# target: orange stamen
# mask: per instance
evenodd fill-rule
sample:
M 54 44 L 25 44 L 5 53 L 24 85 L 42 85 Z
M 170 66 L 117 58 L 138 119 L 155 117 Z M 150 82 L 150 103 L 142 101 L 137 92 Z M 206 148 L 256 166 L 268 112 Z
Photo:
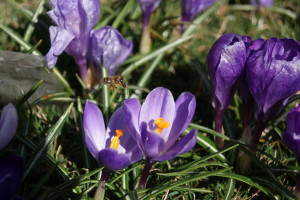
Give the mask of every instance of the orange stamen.
M 160 118 L 156 119 L 155 123 L 157 126 L 158 128 L 154 131 L 157 132 L 159 134 L 161 134 L 163 129 L 166 128 L 170 127 L 169 126 L 169 122 L 163 119 L 163 118 Z
M 116 136 L 112 138 L 110 146 L 110 148 L 112 148 L 116 150 L 118 150 L 119 144 L 120 144 L 120 140 L 119 138 L 123 135 L 123 131 L 120 129 L 119 129 L 114 132 L 116 132 Z

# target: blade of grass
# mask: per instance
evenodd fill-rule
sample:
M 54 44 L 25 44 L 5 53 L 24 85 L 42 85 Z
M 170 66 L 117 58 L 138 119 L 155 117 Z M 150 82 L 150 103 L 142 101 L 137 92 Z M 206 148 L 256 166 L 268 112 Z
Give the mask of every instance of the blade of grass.
M 59 134 L 61 129 L 65 122 L 73 106 L 73 103 L 71 103 L 63 114 L 55 124 L 48 130 L 48 134 L 46 138 L 44 139 L 39 147 L 37 152 L 27 168 L 24 174 L 23 179 L 25 179 L 31 170 L 35 165 L 41 157 L 46 151 L 49 147 L 51 143 L 54 139 Z
M 40 80 L 20 99 L 18 101 L 16 104 L 16 107 L 19 108 L 31 97 L 43 82 L 43 80 Z
M 131 13 L 129 12 L 133 6 L 136 1 L 134 0 L 129 0 L 124 7 L 121 12 L 118 12 L 118 14 L 112 25 L 113 28 L 118 29 L 118 27 L 124 19 L 126 16 L 127 15 Z

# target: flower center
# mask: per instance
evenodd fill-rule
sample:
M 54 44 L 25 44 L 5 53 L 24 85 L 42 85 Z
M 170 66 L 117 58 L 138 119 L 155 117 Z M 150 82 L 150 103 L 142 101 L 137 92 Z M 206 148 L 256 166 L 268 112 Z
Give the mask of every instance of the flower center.
M 110 148 L 112 148 L 116 150 L 118 150 L 119 144 L 120 144 L 120 140 L 119 138 L 123 135 L 123 131 L 120 129 L 119 129 L 114 132 L 116 132 L 116 136 L 112 138 L 110 146 Z
M 169 122 L 163 119 L 163 118 L 159 118 L 155 120 L 155 124 L 156 124 L 158 128 L 155 130 L 156 133 L 161 134 L 161 133 L 164 128 L 168 128 L 169 126 Z

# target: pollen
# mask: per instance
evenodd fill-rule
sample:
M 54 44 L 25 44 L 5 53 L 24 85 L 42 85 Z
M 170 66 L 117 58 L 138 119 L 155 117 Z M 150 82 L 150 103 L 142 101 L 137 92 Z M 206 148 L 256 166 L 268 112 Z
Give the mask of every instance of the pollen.
M 155 124 L 156 124 L 158 128 L 155 130 L 156 133 L 161 134 L 163 129 L 166 128 L 170 127 L 169 126 L 169 122 L 163 119 L 163 118 L 159 118 L 155 120 Z
M 111 141 L 110 148 L 112 148 L 116 150 L 118 150 L 118 148 L 120 144 L 120 138 L 123 134 L 123 131 L 120 129 L 119 129 L 114 132 L 116 132 L 116 136 L 113 137 Z

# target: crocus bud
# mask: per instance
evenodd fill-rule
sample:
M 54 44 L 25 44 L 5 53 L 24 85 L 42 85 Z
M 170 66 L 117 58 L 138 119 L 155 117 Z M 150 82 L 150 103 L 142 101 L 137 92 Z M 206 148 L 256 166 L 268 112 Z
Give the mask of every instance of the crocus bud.
M 266 7 L 271 7 L 273 3 L 273 0 L 251 0 L 251 4 L 254 5 L 256 5 Z
M 3 108 L 0 120 L 0 150 L 3 148 L 10 142 L 14 135 L 16 131 L 18 122 L 18 117 L 16 109 L 12 104 L 8 104 Z
M 247 53 L 245 44 L 241 36 L 237 34 L 232 33 L 228 33 L 219 38 L 214 44 L 211 48 L 208 54 L 207 59 L 208 72 L 209 74 L 212 87 L 212 104 L 215 110 L 215 115 L 216 131 L 222 132 L 222 121 L 224 113 L 227 108 L 228 107 L 237 87 L 239 79 L 241 75 L 246 61 Z
M 141 8 L 143 12 L 143 26 L 148 26 L 150 19 L 150 17 L 153 11 L 157 8 L 161 1 L 162 0 L 139 0 L 139 3 Z
M 109 26 L 106 26 L 102 28 L 95 31 L 92 30 L 90 43 L 91 47 L 91 53 L 90 58 L 92 62 L 95 67 L 99 68 L 103 65 L 108 72 L 108 76 L 113 76 L 117 67 L 121 64 L 129 57 L 132 52 L 133 44 L 131 40 L 125 40 L 121 34 L 115 29 Z
M 193 20 L 197 14 L 214 3 L 216 1 L 214 0 L 181 0 L 182 12 L 182 21 L 189 22 Z

